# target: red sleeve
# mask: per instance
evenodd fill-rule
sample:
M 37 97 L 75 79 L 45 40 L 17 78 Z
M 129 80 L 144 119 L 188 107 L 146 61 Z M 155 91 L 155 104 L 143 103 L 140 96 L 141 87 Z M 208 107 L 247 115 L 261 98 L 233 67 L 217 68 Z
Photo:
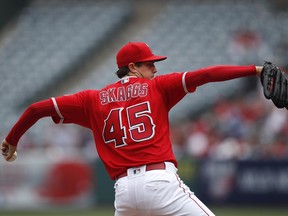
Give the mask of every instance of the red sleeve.
M 165 97 L 169 109 L 173 107 L 177 103 L 188 93 L 194 92 L 198 86 L 202 85 L 209 82 L 215 82 L 224 81 L 237 78 L 251 76 L 256 75 L 256 68 L 254 65 L 248 66 L 238 66 L 220 65 L 212 66 L 193 71 L 177 73 L 173 73 L 156 77 L 155 80 L 163 93 Z
M 248 66 L 233 66 L 223 65 L 219 65 L 217 66 L 212 66 L 200 69 L 195 71 L 187 72 L 185 76 L 185 82 L 188 90 L 190 93 L 189 89 L 193 89 L 199 86 L 209 82 L 213 82 L 224 81 L 237 78 L 251 76 L 256 75 L 256 68 L 254 65 Z
M 90 106 L 86 103 L 90 102 L 89 98 L 91 92 L 92 95 L 94 91 L 86 90 L 75 94 L 67 95 L 54 98 L 51 98 L 52 101 L 54 106 L 57 113 L 57 116 L 53 116 L 53 120 L 56 124 L 61 123 L 72 123 L 80 125 L 89 128 L 90 125 L 85 108 Z
M 37 122 L 40 118 L 47 117 L 51 117 L 55 123 L 73 123 L 78 124 L 85 127 L 89 127 L 89 123 L 88 118 L 85 117 L 85 95 L 89 93 L 89 90 L 66 96 L 62 96 L 45 100 L 31 104 L 22 114 L 19 119 L 9 132 L 6 138 L 7 142 L 15 146 L 18 144 L 19 140 L 25 132 Z
M 16 146 L 17 145 L 19 140 L 26 131 L 31 127 L 41 118 L 49 116 L 57 116 L 57 114 L 51 100 L 45 100 L 30 105 L 23 113 L 20 117 L 19 119 L 9 132 L 6 138 L 6 141 L 12 145 Z
M 184 73 L 182 72 L 178 72 L 180 73 L 174 72 L 176 73 L 172 73 L 164 75 L 157 76 L 153 81 L 157 83 L 156 85 L 161 91 L 167 105 L 167 108 L 170 109 L 182 99 L 186 94 L 183 83 L 184 81 Z M 191 93 L 195 89 L 190 89 Z

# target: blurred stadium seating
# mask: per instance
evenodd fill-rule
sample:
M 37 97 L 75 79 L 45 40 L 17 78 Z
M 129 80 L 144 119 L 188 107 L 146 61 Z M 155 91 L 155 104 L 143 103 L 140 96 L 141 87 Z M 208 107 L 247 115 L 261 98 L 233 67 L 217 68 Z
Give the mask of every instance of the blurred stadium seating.
M 37 0 L 32 2 L 29 6 L 23 9 L 19 16 L 10 25 L 8 31 L 5 32 L 5 37 L 2 42 L 0 57 L 0 68 L 2 80 L 5 80 L 0 88 L 1 93 L 0 98 L 5 105 L 1 109 L 1 118 L 7 123 L 6 116 L 22 104 L 28 99 L 34 96 L 39 97 L 39 92 L 47 92 L 47 88 L 52 85 L 54 87 L 61 84 L 62 77 L 69 76 L 73 71 L 73 67 L 77 66 L 91 51 L 100 47 L 110 35 L 114 33 L 131 13 L 131 9 L 128 5 L 123 3 L 119 4 L 108 1 L 56 1 L 58 0 L 46 1 Z
M 47 91 L 64 85 L 68 76 L 72 76 L 77 66 L 103 45 L 109 48 L 109 38 L 117 41 L 117 30 L 121 32 L 121 27 L 132 21 L 136 15 L 132 16 L 133 10 L 132 6 L 137 7 L 136 3 L 132 4 L 127 1 L 75 1 L 45 1 L 37 0 L 31 2 L 10 25 L 2 41 L 0 57 L 0 68 L 2 79 L 6 81 L 1 86 L 1 101 L 7 105 L 1 109 L 1 116 L 5 123 L 0 127 L 8 127 L 12 124 L 7 117 L 14 113 L 16 108 L 26 103 L 27 99 L 48 97 Z M 267 3 L 252 1 L 221 1 L 216 4 L 211 1 L 179 1 L 155 1 L 154 5 L 161 4 L 161 10 L 155 15 L 150 25 L 136 27 L 142 31 L 127 35 L 126 41 L 133 40 L 146 41 L 157 53 L 163 53 L 169 57 L 167 62 L 158 65 L 159 74 L 175 71 L 186 71 L 213 64 L 232 64 L 236 63 L 255 64 L 262 64 L 264 59 L 274 60 L 271 50 L 287 33 L 284 27 L 287 23 L 288 19 L 285 13 L 276 16 L 268 7 Z M 190 100 L 186 99 L 172 112 L 172 116 L 195 111 L 209 105 L 223 95 L 231 94 L 240 89 L 242 80 L 235 80 L 230 82 L 205 86 L 205 94 L 201 87 L 193 96 L 193 105 L 190 105 Z M 112 74 L 115 69 L 115 52 L 112 52 L 109 58 L 101 64 L 95 65 L 94 70 L 77 88 L 98 88 L 115 79 Z M 261 44 L 254 50 L 237 56 L 237 50 L 232 53 L 228 51 L 234 33 L 244 28 L 253 31 L 261 37 Z

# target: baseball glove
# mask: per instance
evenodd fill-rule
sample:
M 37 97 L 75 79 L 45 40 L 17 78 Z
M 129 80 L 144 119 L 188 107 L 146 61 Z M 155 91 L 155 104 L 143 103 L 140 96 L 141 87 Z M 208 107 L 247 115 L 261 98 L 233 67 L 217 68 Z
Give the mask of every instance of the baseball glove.
M 286 74 L 273 64 L 270 62 L 265 62 L 263 66 L 263 69 L 260 76 L 263 89 L 264 95 L 267 99 L 271 99 L 274 104 L 277 108 L 284 108 L 288 109 L 288 78 Z

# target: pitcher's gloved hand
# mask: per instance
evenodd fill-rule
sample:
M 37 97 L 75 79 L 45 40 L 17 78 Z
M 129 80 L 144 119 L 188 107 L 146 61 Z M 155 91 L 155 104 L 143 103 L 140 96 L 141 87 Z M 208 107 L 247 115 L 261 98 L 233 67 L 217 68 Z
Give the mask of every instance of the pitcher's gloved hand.
M 263 68 L 260 75 L 261 83 L 262 83 L 264 96 L 268 99 L 271 99 L 274 104 L 277 108 L 288 108 L 288 76 L 276 66 L 270 62 L 266 61 L 263 66 Z

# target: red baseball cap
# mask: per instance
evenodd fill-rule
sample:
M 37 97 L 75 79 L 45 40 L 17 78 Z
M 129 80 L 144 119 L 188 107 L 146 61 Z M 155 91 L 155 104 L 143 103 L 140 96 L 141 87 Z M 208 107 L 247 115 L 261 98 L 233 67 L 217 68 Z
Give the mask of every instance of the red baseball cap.
M 134 63 L 138 62 L 151 61 L 161 61 L 166 59 L 168 57 L 164 56 L 158 56 L 154 55 L 152 51 L 148 45 L 146 43 L 142 42 L 129 42 L 120 49 L 117 54 L 116 59 L 118 67 L 119 68 L 126 66 L 130 63 L 132 62 Z

